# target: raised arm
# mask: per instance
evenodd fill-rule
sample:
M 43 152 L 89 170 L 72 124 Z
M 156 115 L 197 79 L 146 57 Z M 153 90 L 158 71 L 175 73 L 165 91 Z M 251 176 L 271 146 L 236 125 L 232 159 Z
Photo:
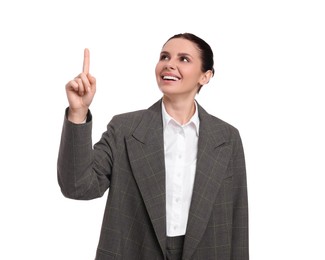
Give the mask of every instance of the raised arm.
M 89 73 L 90 63 L 90 53 L 87 47 L 84 51 L 84 55 L 83 68 L 82 72 L 76 77 L 70 81 L 66 85 L 66 92 L 69 104 L 68 120 L 74 123 L 82 123 L 86 118 L 89 107 L 92 101 L 96 91 L 96 79 Z

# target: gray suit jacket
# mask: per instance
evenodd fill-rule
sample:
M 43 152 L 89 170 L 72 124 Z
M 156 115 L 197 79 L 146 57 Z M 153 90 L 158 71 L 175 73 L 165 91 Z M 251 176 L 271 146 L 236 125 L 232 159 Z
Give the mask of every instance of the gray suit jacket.
M 109 187 L 109 191 L 95 260 L 124 259 L 155 260 L 166 259 L 166 220 L 165 173 L 161 99 L 148 109 L 115 116 L 108 125 L 99 142 L 92 146 L 91 134 L 92 124 L 90 111 L 86 124 L 76 125 L 68 121 L 65 116 L 58 158 L 58 181 L 63 194 L 68 198 L 85 200 L 101 197 Z M 209 114 L 198 104 L 200 124 L 196 174 L 183 251 L 183 260 L 248 260 L 248 211 L 246 177 L 244 154 L 240 135 L 236 128 Z

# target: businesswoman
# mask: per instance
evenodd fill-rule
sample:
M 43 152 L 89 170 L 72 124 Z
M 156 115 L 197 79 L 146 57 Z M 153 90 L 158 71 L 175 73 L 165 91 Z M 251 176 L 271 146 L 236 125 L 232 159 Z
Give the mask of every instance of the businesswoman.
M 69 104 L 65 114 L 58 158 L 58 181 L 64 196 L 74 199 L 87 200 L 100 197 L 108 190 L 108 194 L 96 256 L 97 260 L 121 259 L 158 260 L 162 259 L 173 260 L 249 260 L 248 235 L 248 207 L 245 162 L 241 138 L 236 128 L 205 111 L 195 99 L 202 87 L 209 82 L 214 73 L 213 53 L 209 45 L 202 39 L 190 33 L 173 35 L 163 46 L 155 70 L 157 84 L 163 97 L 147 109 L 117 115 L 113 117 L 99 141 L 93 145 L 91 140 L 92 116 L 89 108 L 96 91 L 96 80 L 89 72 L 90 57 L 89 50 L 85 48 L 83 72 L 66 84 L 66 92 Z M 215 97 L 216 102 L 221 97 Z

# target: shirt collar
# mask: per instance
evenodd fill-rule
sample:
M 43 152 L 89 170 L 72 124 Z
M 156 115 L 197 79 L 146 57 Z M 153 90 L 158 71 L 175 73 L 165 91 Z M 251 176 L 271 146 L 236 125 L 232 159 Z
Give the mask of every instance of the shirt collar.
M 194 101 L 195 105 L 195 112 L 191 118 L 185 125 L 181 125 L 173 118 L 167 113 L 167 112 L 165 108 L 163 100 L 162 103 L 162 112 L 163 126 L 164 130 L 169 123 L 170 121 L 174 121 L 177 124 L 182 127 L 184 127 L 188 125 L 193 124 L 195 127 L 196 133 L 198 137 L 199 133 L 199 126 L 200 122 L 198 114 L 198 106 L 196 102 L 197 101 Z

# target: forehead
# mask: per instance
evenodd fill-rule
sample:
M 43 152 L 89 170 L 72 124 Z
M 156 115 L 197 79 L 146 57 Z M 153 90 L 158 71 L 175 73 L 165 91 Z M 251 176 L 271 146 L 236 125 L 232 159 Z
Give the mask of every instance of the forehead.
M 200 54 L 200 52 L 198 48 L 195 43 L 194 43 L 189 40 L 181 38 L 174 38 L 176 39 L 172 39 L 165 43 L 165 44 L 162 49 L 162 51 L 168 52 L 171 53 L 187 53 L 193 56 L 199 56 Z

